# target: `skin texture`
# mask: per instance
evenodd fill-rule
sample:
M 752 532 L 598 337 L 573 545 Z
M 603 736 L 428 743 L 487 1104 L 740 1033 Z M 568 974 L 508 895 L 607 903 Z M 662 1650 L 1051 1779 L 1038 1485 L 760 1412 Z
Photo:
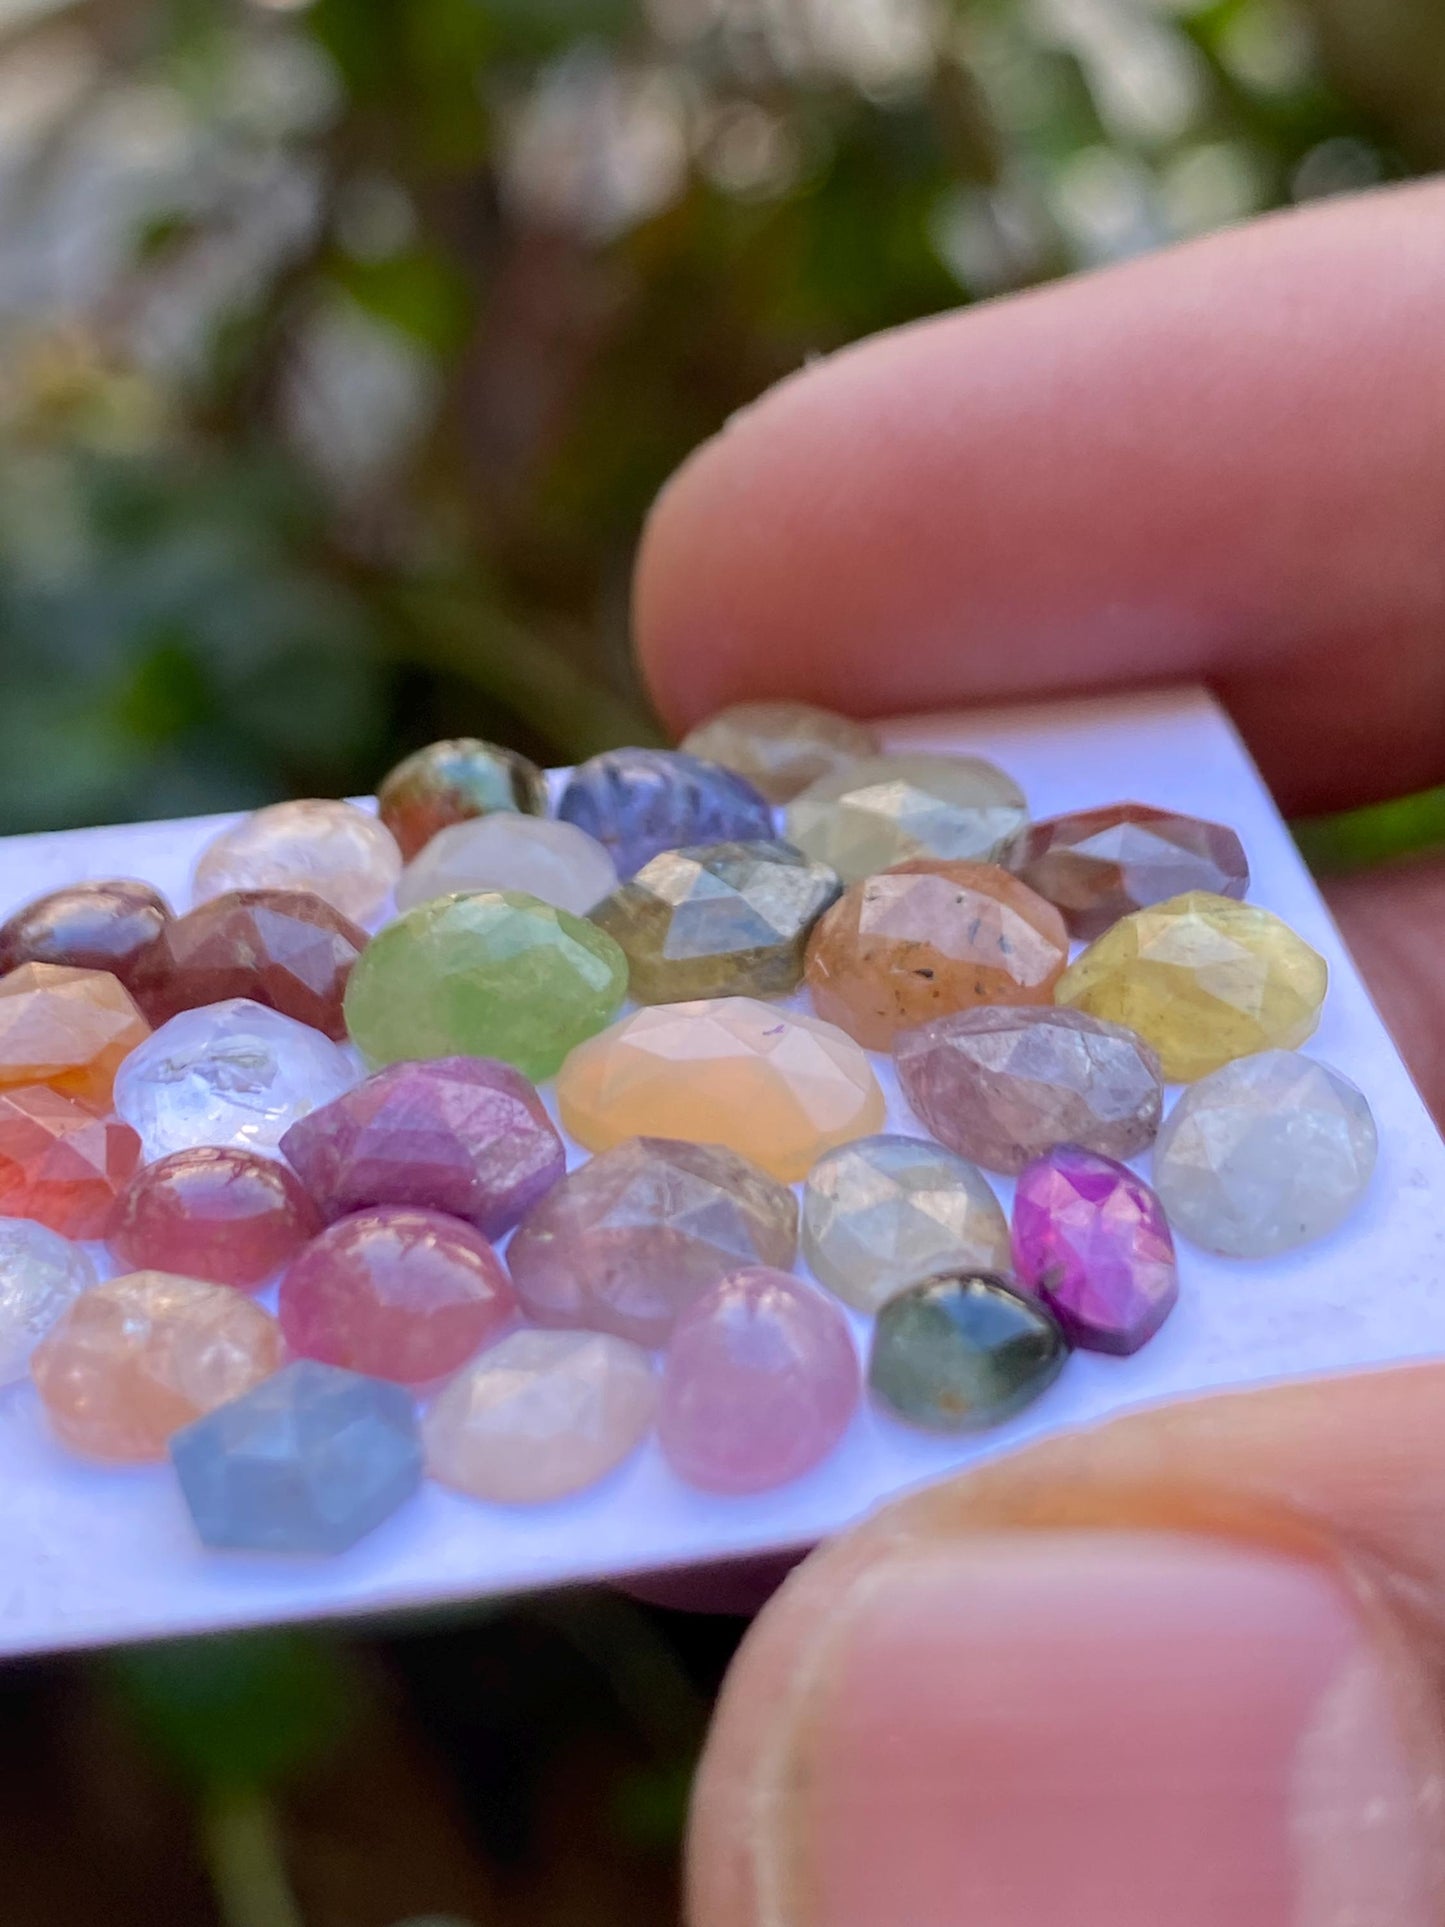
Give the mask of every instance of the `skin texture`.
M 1440 1927 L 1445 1901 L 1445 1366 L 1428 1364 L 1161 1407 L 1025 1450 L 895 1505 L 804 1563 L 760 1615 L 728 1683 L 694 1797 L 688 1889 L 693 1927 L 1244 1927 Z M 1426 184 L 1283 216 L 1132 265 L 864 342 L 781 385 L 692 458 L 657 504 L 639 563 L 635 605 L 641 654 L 661 709 L 679 729 L 731 700 L 784 694 L 873 715 L 1040 693 L 1205 678 L 1223 695 L 1286 809 L 1337 807 L 1445 780 L 1445 370 L 1437 322 L 1445 292 L 1445 188 Z M 1337 883 L 1331 902 L 1436 1117 L 1445 1111 L 1445 1052 L 1436 1015 L 1445 986 L 1445 863 L 1428 860 Z

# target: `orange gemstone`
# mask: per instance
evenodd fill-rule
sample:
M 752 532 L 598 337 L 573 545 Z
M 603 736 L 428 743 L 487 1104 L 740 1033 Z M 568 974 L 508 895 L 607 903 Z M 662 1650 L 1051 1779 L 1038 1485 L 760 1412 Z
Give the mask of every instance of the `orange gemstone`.
M 0 1216 L 30 1218 L 76 1240 L 103 1237 L 117 1196 L 140 1164 L 141 1138 L 128 1124 L 103 1118 L 84 1105 L 42 1084 L 0 1091 Z
M 103 1106 L 109 1103 L 115 1073 L 122 1060 L 151 1033 L 128 991 L 112 973 L 30 961 L 0 978 L 0 1087 L 44 1084 L 85 1102 Z

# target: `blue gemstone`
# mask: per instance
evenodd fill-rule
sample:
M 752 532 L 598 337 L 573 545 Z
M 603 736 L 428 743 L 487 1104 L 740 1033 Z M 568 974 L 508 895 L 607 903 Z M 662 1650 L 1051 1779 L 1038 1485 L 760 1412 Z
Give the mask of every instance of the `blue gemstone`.
M 423 1463 L 412 1398 L 403 1387 L 309 1360 L 300 1360 L 173 1435 L 169 1449 L 200 1539 L 214 1549 L 291 1553 L 335 1553 L 346 1549 L 394 1512 L 418 1487 Z
M 681 751 L 623 748 L 595 756 L 575 769 L 560 802 L 557 814 L 606 844 L 624 880 L 656 854 L 689 845 L 773 837 L 773 813 L 764 798 L 745 779 L 720 766 Z

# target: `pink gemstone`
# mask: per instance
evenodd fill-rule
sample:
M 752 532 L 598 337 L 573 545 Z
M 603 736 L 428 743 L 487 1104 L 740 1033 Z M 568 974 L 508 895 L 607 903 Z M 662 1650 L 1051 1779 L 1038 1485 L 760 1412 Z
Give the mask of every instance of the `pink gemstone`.
M 1122 1355 L 1137 1350 L 1160 1326 L 1177 1299 L 1177 1272 L 1172 1238 L 1162 1205 L 1153 1190 L 1122 1163 L 1074 1145 L 1059 1145 L 1027 1166 L 1017 1181 L 1012 1232 L 1013 1257 L 1018 1282 L 1047 1301 L 1075 1346 Z
M 323 1232 L 294 1260 L 281 1281 L 278 1310 L 283 1331 L 292 1352 L 373 1376 L 419 1385 L 450 1375 L 511 1321 L 516 1306 L 509 1279 L 488 1242 L 468 1224 L 437 1212 L 411 1207 L 381 1206 L 342 1219 Z
M 860 1368 L 847 1322 L 831 1300 L 786 1273 L 765 1267 L 751 1267 L 729 1274 L 680 1316 L 665 1357 L 657 1429 L 664 1454 L 681 1479 L 708 1491 L 737 1494 L 766 1490 L 793 1480 L 822 1460 L 842 1436 L 859 1401 Z
M 158 1270 L 247 1289 L 258 1287 L 292 1259 L 323 1225 L 319 1212 L 291 1172 L 273 1160 L 239 1147 L 197 1147 L 179 1150 L 142 1169 L 118 1200 L 107 1236 L 109 1251 L 129 1270 Z

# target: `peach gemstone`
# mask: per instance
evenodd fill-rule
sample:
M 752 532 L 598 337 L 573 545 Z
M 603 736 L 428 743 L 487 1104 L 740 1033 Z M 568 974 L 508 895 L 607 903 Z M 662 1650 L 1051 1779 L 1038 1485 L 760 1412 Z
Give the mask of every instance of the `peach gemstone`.
M 232 1288 L 156 1271 L 140 1271 L 121 1276 L 84 1292 L 41 1342 L 32 1357 L 31 1372 L 51 1426 L 66 1446 L 90 1456 L 113 1461 L 146 1461 L 162 1458 L 173 1432 L 239 1396 L 275 1371 L 282 1361 L 282 1337 L 276 1321 L 255 1302 Z
M 117 1196 L 133 1176 L 141 1157 L 141 1138 L 127 1123 L 98 1116 L 95 1111 L 43 1084 L 0 1091 L 0 1216 L 33 1219 L 69 1238 L 85 1240 L 103 1237 Z
M 88 1104 L 108 1105 L 116 1070 L 124 1058 L 150 1034 L 150 1028 L 127 990 L 112 973 L 30 961 L 0 977 L 0 1087 L 44 1084 Z
M 599 1152 L 633 1136 L 667 1137 L 725 1146 L 750 1158 L 777 1179 L 800 1180 L 827 1149 L 880 1129 L 886 1102 L 865 1052 L 830 1023 L 746 997 L 728 997 L 640 1009 L 571 1051 L 556 1081 L 563 1126 L 587 1148 Z

